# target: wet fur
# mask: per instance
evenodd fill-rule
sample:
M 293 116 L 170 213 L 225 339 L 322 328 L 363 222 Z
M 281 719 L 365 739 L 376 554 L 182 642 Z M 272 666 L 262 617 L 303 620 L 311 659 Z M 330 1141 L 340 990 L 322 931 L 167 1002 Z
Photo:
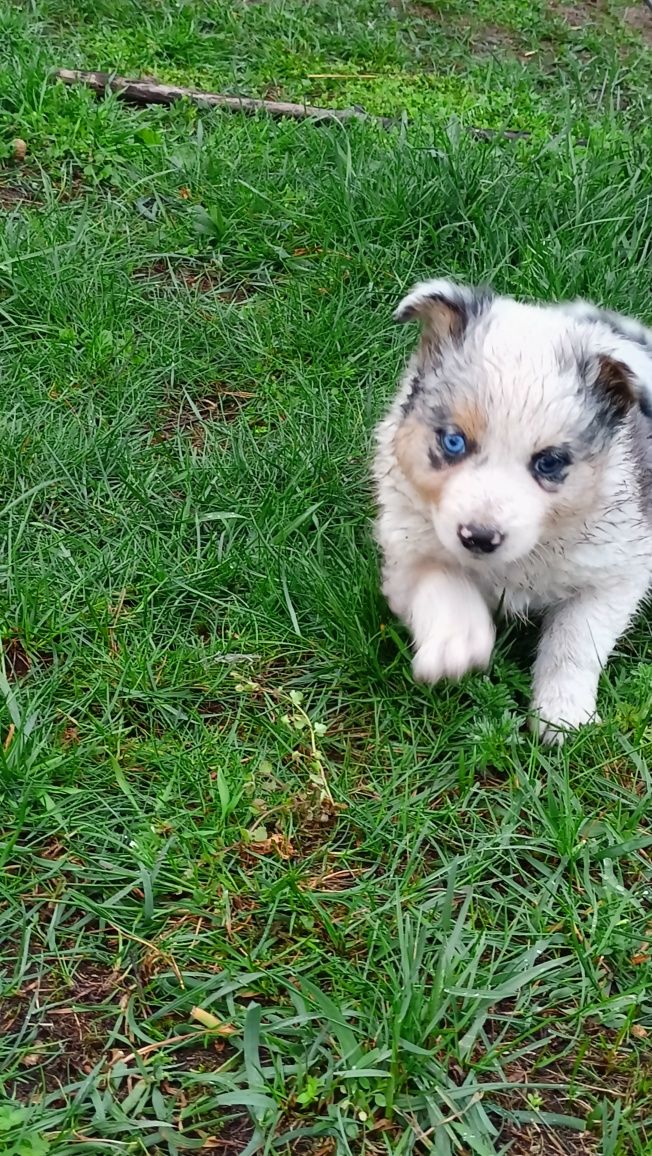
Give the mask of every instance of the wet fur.
M 543 626 L 533 677 L 532 707 L 535 724 L 545 739 L 560 742 L 564 730 L 595 718 L 598 674 L 647 593 L 652 579 L 652 421 L 652 332 L 638 323 L 584 303 L 544 306 L 527 305 L 441 280 L 417 285 L 396 310 L 397 321 L 419 320 L 422 336 L 387 415 L 378 428 L 374 472 L 378 505 L 377 536 L 383 557 L 383 587 L 391 607 L 412 631 L 415 678 L 432 683 L 488 664 L 494 641 L 493 615 L 499 605 L 508 616 L 541 615 Z M 495 526 L 506 538 L 494 554 L 473 556 L 460 544 L 459 527 L 470 523 Z M 532 475 L 532 454 L 559 446 L 572 460 L 551 482 Z M 449 428 L 464 432 L 470 450 L 461 462 L 447 461 L 438 432 Z

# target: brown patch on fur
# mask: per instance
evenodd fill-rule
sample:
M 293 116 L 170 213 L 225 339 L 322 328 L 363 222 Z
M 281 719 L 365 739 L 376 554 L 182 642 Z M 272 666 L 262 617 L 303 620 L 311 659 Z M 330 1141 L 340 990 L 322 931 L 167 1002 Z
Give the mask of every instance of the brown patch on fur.
M 487 415 L 478 407 L 470 404 L 451 413 L 451 425 L 464 434 L 467 440 L 468 450 L 472 452 L 481 441 L 487 427 Z
M 599 359 L 599 370 L 596 383 L 596 387 L 607 394 L 617 412 L 624 415 L 636 401 L 636 395 L 634 390 L 630 371 L 626 365 L 620 361 L 603 354 Z
M 423 329 L 420 346 L 422 358 L 426 361 L 432 361 L 444 343 L 451 339 L 455 341 L 462 337 L 466 323 L 466 316 L 463 306 L 457 306 L 440 299 L 435 298 L 424 300 L 423 304 L 411 311 L 413 317 L 418 317 L 423 323 Z
M 432 301 L 425 314 L 423 331 L 421 339 L 421 351 L 424 361 L 435 361 L 441 348 L 446 342 L 451 340 L 455 342 L 461 341 L 467 322 L 467 317 L 464 306 L 459 306 L 443 301 Z
M 412 414 L 400 426 L 395 437 L 394 447 L 397 461 L 405 477 L 423 498 L 430 503 L 437 503 L 444 487 L 448 472 L 445 461 L 440 458 L 434 445 L 432 433 L 425 424 Z M 436 464 L 441 461 L 441 468 Z
M 420 364 L 433 363 L 442 345 L 449 340 L 458 341 L 462 336 L 468 320 L 464 304 L 451 301 L 435 295 L 431 297 L 424 296 L 409 306 L 400 307 L 394 317 L 401 323 L 418 320 L 423 324 L 419 350 Z
M 425 302 L 421 315 L 425 322 L 429 331 L 440 340 L 450 337 L 456 338 L 462 335 L 466 319 L 464 307 L 447 301 L 434 299 Z

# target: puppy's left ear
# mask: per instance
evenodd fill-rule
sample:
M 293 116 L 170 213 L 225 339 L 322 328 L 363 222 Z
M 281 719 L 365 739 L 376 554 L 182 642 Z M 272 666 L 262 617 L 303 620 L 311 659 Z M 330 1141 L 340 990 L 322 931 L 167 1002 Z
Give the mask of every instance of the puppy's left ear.
M 637 396 L 634 377 L 631 369 L 625 362 L 605 354 L 600 354 L 597 359 L 597 374 L 594 387 L 607 402 L 610 409 L 622 416 L 637 402 Z
M 435 352 L 448 342 L 461 340 L 469 322 L 488 306 L 492 298 L 491 292 L 458 285 L 443 278 L 417 284 L 400 303 L 394 314 L 394 319 L 401 323 L 416 320 L 422 322 L 422 348 Z
M 606 391 L 606 396 L 621 406 L 636 402 L 646 417 L 652 418 L 652 329 L 634 319 L 580 300 L 563 306 L 564 313 L 589 326 L 589 352 L 598 359 L 597 381 L 601 381 Z
M 598 354 L 595 387 L 608 403 L 611 410 L 622 417 L 634 405 L 638 404 L 645 416 L 652 417 L 652 357 L 644 349 L 640 349 L 631 342 L 624 342 L 612 352 Z

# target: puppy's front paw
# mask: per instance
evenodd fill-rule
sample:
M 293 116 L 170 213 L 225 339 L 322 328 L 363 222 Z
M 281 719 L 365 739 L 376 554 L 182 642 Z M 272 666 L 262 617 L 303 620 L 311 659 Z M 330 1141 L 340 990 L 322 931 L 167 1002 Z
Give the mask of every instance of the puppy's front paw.
M 495 628 L 487 609 L 483 605 L 469 615 L 468 619 L 458 622 L 443 622 L 416 651 L 412 667 L 415 681 L 433 684 L 444 678 L 457 680 L 470 670 L 486 668 L 490 661 L 495 639 Z
M 596 699 L 594 690 L 579 686 L 553 685 L 540 689 L 531 706 L 534 716 L 531 722 L 531 727 L 544 743 L 562 745 L 568 733 L 590 722 L 600 723 L 601 719 L 596 712 Z

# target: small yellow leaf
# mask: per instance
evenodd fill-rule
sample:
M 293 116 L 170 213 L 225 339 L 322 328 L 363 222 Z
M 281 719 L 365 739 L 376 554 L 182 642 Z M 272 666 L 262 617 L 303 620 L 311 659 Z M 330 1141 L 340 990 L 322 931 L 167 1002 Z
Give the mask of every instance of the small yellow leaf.
M 207 1029 L 215 1032 L 221 1035 L 233 1035 L 237 1030 L 234 1026 L 223 1021 L 201 1007 L 196 1006 L 191 1009 L 190 1014 L 191 1018 L 199 1022 Z

